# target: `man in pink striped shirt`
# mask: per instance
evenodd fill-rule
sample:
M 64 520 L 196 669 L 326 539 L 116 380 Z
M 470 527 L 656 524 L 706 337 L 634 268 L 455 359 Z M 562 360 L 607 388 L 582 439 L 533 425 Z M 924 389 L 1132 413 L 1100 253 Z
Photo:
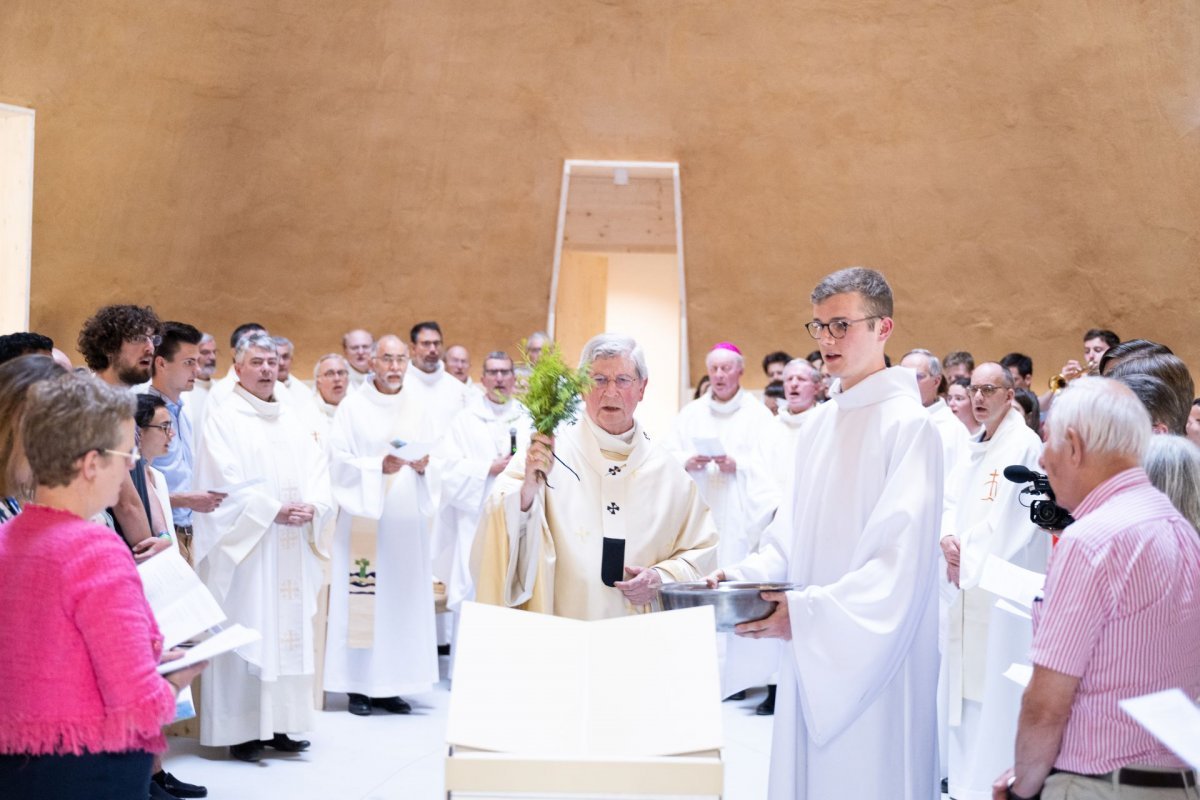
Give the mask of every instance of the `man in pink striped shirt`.
M 1060 504 L 1072 511 L 1077 523 L 1066 529 L 1051 558 L 1044 599 L 1034 608 L 1033 676 L 1023 698 L 1017 738 L 1015 766 L 994 787 L 995 798 L 1197 798 L 1195 773 L 1118 707 L 1119 700 L 1177 687 L 1191 697 L 1200 696 L 1200 536 L 1162 493 L 1152 487 L 1139 462 L 1152 430 L 1148 413 L 1129 389 L 1106 378 L 1081 378 L 1056 400 L 1042 462 Z

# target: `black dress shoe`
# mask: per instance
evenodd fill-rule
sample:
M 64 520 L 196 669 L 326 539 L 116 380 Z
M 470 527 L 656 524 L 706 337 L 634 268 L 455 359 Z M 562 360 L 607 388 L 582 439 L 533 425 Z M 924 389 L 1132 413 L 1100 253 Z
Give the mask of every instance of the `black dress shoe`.
M 231 755 L 234 759 L 252 763 L 260 761 L 262 757 L 263 749 L 263 743 L 257 740 L 252 740 L 246 742 L 230 746 L 229 750 Z
M 281 752 L 295 753 L 304 751 L 309 748 L 311 743 L 307 740 L 296 740 L 289 738 L 285 733 L 275 733 L 272 740 L 264 740 L 260 743 L 266 747 L 271 747 Z
M 148 800 L 177 800 L 176 796 L 169 793 L 159 785 L 152 780 L 148 786 Z
M 725 698 L 725 701 L 741 701 L 746 699 L 746 692 L 743 690 L 734 693 L 729 696 Z
M 363 716 L 369 716 L 371 713 L 371 700 L 365 695 L 352 693 L 348 695 L 349 699 L 348 711 L 352 714 Z
M 773 715 L 775 709 L 776 685 L 768 685 L 767 690 L 767 696 L 762 703 L 757 706 L 755 710 L 755 714 L 761 716 L 766 716 Z
M 412 710 L 410 705 L 399 696 L 384 698 L 373 698 L 369 701 L 372 706 L 380 708 L 395 714 L 409 714 Z
M 177 798 L 202 798 L 207 796 L 208 792 L 206 787 L 181 781 L 170 773 L 161 770 L 152 776 L 152 781 L 171 795 Z

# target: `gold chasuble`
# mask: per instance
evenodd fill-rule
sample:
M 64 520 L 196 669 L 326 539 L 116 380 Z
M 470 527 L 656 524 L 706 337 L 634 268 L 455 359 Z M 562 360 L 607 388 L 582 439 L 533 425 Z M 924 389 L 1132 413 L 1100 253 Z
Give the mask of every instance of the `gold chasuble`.
M 624 566 L 653 567 L 665 582 L 697 580 L 716 568 L 717 537 L 702 498 L 681 465 L 653 443 L 638 423 L 625 436 L 611 436 L 586 418 L 559 428 L 555 438 L 556 461 L 528 511 L 520 511 L 520 489 L 524 474 L 524 454 L 514 457 L 506 471 L 499 476 L 486 503 L 472 557 L 478 601 L 580 619 L 598 619 L 656 610 L 655 606 L 632 606 L 618 589 L 605 585 L 600 578 L 605 539 L 624 541 Z

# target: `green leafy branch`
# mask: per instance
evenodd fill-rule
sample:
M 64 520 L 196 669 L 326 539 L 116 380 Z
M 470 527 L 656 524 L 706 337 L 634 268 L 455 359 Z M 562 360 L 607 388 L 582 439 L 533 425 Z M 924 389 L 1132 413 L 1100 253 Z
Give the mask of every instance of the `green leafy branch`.
M 577 416 L 583 394 L 591 388 L 592 382 L 587 366 L 577 369 L 571 368 L 564 360 L 557 343 L 550 342 L 545 346 L 539 359 L 532 367 L 525 390 L 517 399 L 529 410 L 536 432 L 550 436 L 561 422 L 574 420 Z M 522 357 L 528 365 L 527 342 L 523 340 L 519 346 Z

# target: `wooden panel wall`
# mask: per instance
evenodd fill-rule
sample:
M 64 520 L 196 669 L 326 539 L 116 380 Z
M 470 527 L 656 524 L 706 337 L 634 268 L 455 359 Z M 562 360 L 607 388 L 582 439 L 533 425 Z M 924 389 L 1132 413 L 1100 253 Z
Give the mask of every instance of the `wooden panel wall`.
M 545 324 L 562 162 L 565 158 L 676 160 L 681 163 L 693 371 L 712 342 L 734 338 L 753 359 L 777 347 L 806 352 L 807 293 L 823 272 L 855 262 L 882 267 L 899 294 L 895 356 L 915 344 L 994 357 L 1019 347 L 1034 355 L 1040 382 L 1080 349 L 1080 333 L 1092 324 L 1166 341 L 1197 367 L 1196 309 L 1200 303 L 1200 16 L 1194 4 L 1020 0 L 1004 3 L 861 0 L 590 0 L 262 1 L 8 0 L 0 5 L 0 100 L 38 109 L 32 325 L 67 345 L 95 305 L 120 300 L 153 303 L 165 317 L 188 319 L 224 338 L 235 323 L 254 318 L 297 340 L 302 364 L 335 347 L 351 326 L 403 332 L 417 319 L 435 318 L 476 353 L 511 343 Z

